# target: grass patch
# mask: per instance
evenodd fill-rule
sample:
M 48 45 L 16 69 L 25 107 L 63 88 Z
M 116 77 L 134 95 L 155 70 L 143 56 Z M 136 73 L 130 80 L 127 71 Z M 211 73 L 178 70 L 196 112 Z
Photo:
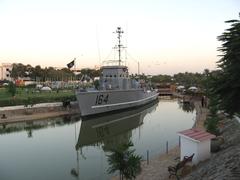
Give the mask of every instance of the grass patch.
M 72 101 L 76 100 L 75 94 L 73 90 L 60 90 L 57 92 L 58 91 L 42 92 L 36 91 L 36 89 L 31 88 L 17 88 L 15 97 L 12 97 L 10 93 L 7 90 L 7 88 L 0 88 L 0 107 L 8 106 L 21 105 L 25 105 L 29 100 L 34 104 L 40 103 L 57 102 L 61 102 L 67 99 L 71 100 Z

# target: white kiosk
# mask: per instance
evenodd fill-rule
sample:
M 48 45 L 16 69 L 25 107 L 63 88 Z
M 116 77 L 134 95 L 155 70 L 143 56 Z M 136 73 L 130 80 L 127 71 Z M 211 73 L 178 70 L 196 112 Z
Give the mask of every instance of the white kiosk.
M 197 164 L 198 162 L 203 161 L 209 158 L 210 158 L 211 139 L 217 137 L 214 135 L 199 129 L 193 128 L 195 129 L 190 129 L 179 132 L 178 133 L 179 137 L 180 136 L 181 145 L 180 146 L 180 157 L 181 161 L 183 160 L 184 156 L 190 156 L 194 153 L 193 159 L 192 162 L 193 164 Z

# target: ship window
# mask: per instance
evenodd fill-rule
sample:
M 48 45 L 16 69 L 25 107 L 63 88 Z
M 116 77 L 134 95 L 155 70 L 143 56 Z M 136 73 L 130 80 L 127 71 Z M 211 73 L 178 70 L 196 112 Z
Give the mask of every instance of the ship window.
M 112 75 L 109 76 L 112 77 Z
M 118 76 L 114 75 L 115 78 Z
M 122 77 L 121 73 L 120 76 L 121 77 Z

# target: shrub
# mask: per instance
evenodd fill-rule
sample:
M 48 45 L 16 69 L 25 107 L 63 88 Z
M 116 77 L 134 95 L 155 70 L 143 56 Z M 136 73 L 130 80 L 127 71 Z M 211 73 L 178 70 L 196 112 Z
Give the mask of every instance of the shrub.
M 217 135 L 219 135 L 219 131 L 218 127 L 219 117 L 218 119 L 217 115 L 211 115 L 207 117 L 207 119 L 204 124 L 207 130 L 207 132 Z
M 8 92 L 13 96 L 11 97 L 15 96 L 16 92 L 16 86 L 13 82 L 9 82 L 8 88 Z

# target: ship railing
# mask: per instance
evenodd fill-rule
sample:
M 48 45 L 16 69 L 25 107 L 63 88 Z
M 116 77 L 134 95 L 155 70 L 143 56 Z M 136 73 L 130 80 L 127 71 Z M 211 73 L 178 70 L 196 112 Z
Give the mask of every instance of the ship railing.
M 123 66 L 127 63 L 124 61 L 120 61 L 120 62 L 119 64 L 119 60 L 107 60 L 102 62 L 102 66 L 118 66 L 119 65 Z

